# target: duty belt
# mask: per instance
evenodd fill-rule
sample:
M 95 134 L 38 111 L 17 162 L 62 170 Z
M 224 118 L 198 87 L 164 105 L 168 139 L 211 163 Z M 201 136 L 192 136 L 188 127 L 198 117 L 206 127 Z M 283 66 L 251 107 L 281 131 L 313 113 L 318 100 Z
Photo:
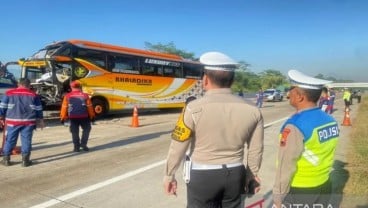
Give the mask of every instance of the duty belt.
M 218 165 L 202 164 L 197 163 L 193 162 L 192 163 L 192 169 L 195 170 L 210 170 L 226 168 L 231 168 L 238 167 L 244 165 L 241 163 L 234 163 Z

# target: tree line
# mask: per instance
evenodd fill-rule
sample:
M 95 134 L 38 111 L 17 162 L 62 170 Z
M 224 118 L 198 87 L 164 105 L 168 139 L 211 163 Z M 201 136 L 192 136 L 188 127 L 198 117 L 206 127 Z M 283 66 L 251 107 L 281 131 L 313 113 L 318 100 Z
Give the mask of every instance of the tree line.
M 231 89 L 235 92 L 255 92 L 260 89 L 264 89 L 275 88 L 286 91 L 290 87 L 287 77 L 277 70 L 272 69 L 268 69 L 263 71 L 259 73 L 252 72 L 249 68 L 251 65 L 244 61 L 239 61 L 239 66 L 235 73 L 235 79 Z M 149 42 L 145 42 L 145 47 L 147 50 L 178 55 L 186 59 L 195 60 L 199 60 L 196 58 L 194 53 L 183 50 L 177 48 L 173 42 L 170 42 L 166 44 L 161 43 L 153 44 Z M 328 76 L 327 77 L 322 74 L 318 74 L 314 77 L 337 82 L 353 82 L 350 80 L 338 80 L 334 77 Z

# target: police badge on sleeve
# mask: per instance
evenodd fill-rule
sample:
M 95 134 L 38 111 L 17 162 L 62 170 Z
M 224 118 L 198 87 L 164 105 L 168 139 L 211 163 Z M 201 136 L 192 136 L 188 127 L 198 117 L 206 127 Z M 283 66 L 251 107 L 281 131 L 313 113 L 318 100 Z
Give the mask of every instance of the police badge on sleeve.
M 184 122 L 184 109 L 183 112 L 181 114 L 171 135 L 172 139 L 182 142 L 183 142 L 189 139 L 191 135 L 191 129 L 186 126 Z

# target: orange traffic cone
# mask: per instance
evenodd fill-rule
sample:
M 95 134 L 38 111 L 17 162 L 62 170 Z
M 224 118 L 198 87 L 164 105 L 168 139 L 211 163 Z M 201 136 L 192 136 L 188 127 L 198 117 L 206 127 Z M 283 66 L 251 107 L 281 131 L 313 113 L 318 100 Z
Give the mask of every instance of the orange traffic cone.
M 139 127 L 138 112 L 138 110 L 136 106 L 135 106 L 133 110 L 132 125 L 130 126 L 135 127 Z
M 352 126 L 350 119 L 349 109 L 346 109 L 345 112 L 343 123 L 340 125 L 345 126 Z

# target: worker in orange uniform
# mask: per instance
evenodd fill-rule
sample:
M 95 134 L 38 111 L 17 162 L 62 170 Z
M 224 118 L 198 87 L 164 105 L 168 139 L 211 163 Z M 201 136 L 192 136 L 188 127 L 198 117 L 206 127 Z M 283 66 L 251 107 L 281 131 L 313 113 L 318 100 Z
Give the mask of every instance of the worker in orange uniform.
M 95 118 L 95 114 L 91 100 L 88 94 L 84 93 L 81 89 L 81 85 L 79 81 L 73 81 L 70 85 L 72 91 L 65 95 L 63 100 L 60 114 L 60 118 L 62 123 L 69 119 L 70 120 L 70 124 L 69 128 L 72 135 L 72 139 L 74 146 L 73 152 L 79 152 L 81 147 L 85 151 L 90 151 L 87 145 L 91 128 L 91 122 L 93 122 Z M 82 129 L 82 137 L 79 136 L 79 130 L 80 126 Z

